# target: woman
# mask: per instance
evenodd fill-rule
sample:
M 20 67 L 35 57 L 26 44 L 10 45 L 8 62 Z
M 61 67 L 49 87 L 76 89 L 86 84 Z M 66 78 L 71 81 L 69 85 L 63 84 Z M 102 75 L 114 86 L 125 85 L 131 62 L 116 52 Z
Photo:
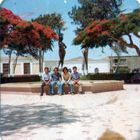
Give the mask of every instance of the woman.
M 62 79 L 62 85 L 63 87 L 65 83 L 66 84 L 69 86 L 70 90 L 68 93 L 70 93 L 68 94 L 72 93 L 72 89 L 71 76 L 69 72 L 68 73 L 68 68 L 66 67 L 63 68 Z

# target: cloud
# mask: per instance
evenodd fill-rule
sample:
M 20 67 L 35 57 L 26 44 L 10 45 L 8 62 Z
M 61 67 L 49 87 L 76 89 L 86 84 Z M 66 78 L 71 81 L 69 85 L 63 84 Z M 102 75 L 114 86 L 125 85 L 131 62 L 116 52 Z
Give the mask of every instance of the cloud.
M 0 4 L 3 4 L 1 3 L 5 0 L 0 0 Z
M 3 1 L 4 0 L 0 0 L 0 5 Z
M 139 2 L 140 4 L 140 0 L 136 0 Z

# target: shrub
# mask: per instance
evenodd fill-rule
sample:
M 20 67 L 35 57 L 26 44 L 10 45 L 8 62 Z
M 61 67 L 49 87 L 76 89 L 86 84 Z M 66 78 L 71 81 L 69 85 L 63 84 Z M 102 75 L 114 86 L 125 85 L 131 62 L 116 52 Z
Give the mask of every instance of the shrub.
M 118 73 L 114 74 L 106 73 L 98 73 L 96 74 L 88 74 L 87 76 L 83 76 L 82 75 L 81 80 L 124 80 L 126 83 L 130 78 L 131 76 L 132 78 L 133 73 Z
M 1 79 L 1 83 L 9 83 L 22 82 L 35 82 L 40 81 L 40 79 L 39 75 L 15 75 L 17 76 L 9 77 L 2 77 Z

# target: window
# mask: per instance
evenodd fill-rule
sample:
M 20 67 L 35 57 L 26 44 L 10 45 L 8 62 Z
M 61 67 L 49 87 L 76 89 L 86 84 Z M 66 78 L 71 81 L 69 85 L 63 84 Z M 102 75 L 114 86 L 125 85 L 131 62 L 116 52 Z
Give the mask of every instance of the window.
M 8 74 L 9 72 L 8 73 L 9 69 L 8 71 L 9 67 L 9 64 L 8 63 L 4 63 L 3 66 L 3 74 Z
M 24 63 L 24 74 L 30 74 L 30 63 Z

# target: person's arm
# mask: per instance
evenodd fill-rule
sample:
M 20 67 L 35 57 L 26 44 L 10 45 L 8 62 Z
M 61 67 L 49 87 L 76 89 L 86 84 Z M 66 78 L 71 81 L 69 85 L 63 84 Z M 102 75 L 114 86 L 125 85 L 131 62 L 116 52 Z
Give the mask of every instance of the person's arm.
M 62 80 L 62 82 L 65 82 L 63 75 L 64 74 L 61 74 Z
M 69 72 L 69 78 L 67 82 L 70 82 L 71 80 L 71 74 Z
M 50 84 L 51 80 L 51 76 L 52 75 L 48 74 L 49 78 L 49 81 L 45 82 L 46 84 Z
M 67 46 L 62 42 L 62 44 L 66 50 Z
M 42 82 L 45 82 L 45 74 L 43 72 L 42 77 Z
M 80 80 L 80 74 L 78 72 L 78 79 L 75 80 L 75 83 L 78 83 Z

